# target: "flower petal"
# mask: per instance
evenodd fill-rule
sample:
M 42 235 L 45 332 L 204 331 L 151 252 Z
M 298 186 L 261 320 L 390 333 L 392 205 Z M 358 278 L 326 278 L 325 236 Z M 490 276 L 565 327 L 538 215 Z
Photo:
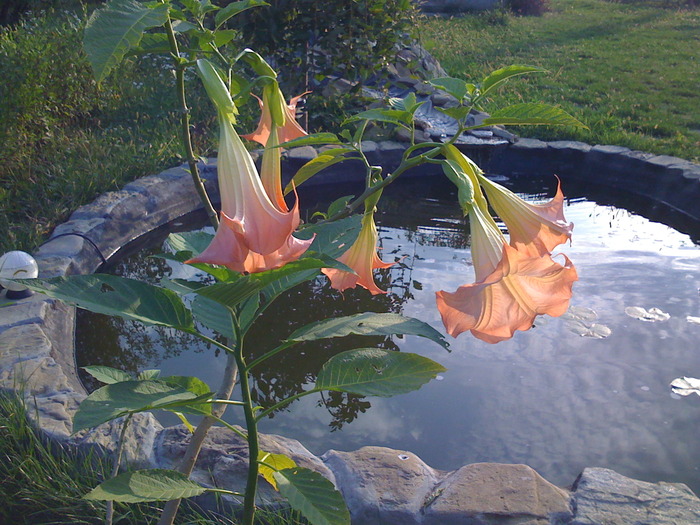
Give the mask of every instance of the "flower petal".
M 558 245 L 570 240 L 574 224 L 566 221 L 563 211 L 564 196 L 559 182 L 555 196 L 548 204 L 534 205 L 526 202 L 509 190 L 491 181 L 485 177 L 479 177 L 491 205 L 507 226 L 510 237 L 510 245 L 522 252 L 532 256 L 548 254 Z
M 487 342 L 494 343 L 511 338 L 516 330 L 529 330 L 536 316 L 544 314 L 559 316 L 565 312 L 572 294 L 572 285 L 578 278 L 575 268 L 569 259 L 565 257 L 565 265 L 559 265 L 548 256 L 530 257 L 505 244 L 502 259 L 493 273 L 483 281 L 459 287 L 454 293 L 442 291 L 437 292 L 437 305 L 448 333 L 454 337 L 469 329 L 474 336 Z

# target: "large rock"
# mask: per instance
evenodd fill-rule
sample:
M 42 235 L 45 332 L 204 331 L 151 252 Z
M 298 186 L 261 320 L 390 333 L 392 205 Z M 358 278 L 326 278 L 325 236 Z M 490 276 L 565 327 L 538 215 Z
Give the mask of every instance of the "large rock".
M 574 488 L 573 501 L 577 515 L 571 525 L 691 525 L 700 524 L 700 501 L 686 485 L 677 483 L 651 483 L 628 478 L 612 470 L 601 468 L 586 468 L 577 480 Z
M 380 447 L 367 446 L 353 452 L 329 451 L 321 457 L 334 474 L 339 488 L 350 510 L 353 524 L 411 525 L 421 523 L 421 512 L 433 489 L 444 475 L 428 466 L 416 454 Z
M 424 511 L 425 517 L 422 523 L 426 525 L 493 525 L 500 524 L 517 525 L 563 524 L 568 523 L 572 516 L 569 503 L 570 497 L 568 492 L 548 482 L 529 466 L 512 464 L 477 463 L 464 466 L 450 474 L 433 492 L 433 500 L 428 502 Z
M 238 492 L 244 492 L 247 478 L 248 452 L 247 443 L 238 435 L 224 427 L 213 427 L 209 432 L 200 453 L 191 478 L 207 486 L 221 487 Z M 298 466 L 311 469 L 321 474 L 331 481 L 335 482 L 333 474 L 320 460 L 295 440 L 276 435 L 260 434 L 260 450 L 275 454 L 283 454 L 293 459 Z M 155 463 L 162 468 L 175 468 L 183 456 L 192 434 L 183 426 L 165 428 L 155 442 Z M 283 500 L 270 484 L 260 478 L 257 504 L 274 507 L 279 505 Z M 210 506 L 208 501 L 199 501 L 206 506 Z

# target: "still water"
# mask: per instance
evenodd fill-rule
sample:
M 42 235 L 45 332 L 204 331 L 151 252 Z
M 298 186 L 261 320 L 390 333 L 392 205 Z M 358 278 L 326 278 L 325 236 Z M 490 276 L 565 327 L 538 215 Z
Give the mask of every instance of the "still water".
M 575 224 L 572 244 L 558 247 L 576 264 L 580 279 L 575 285 L 570 312 L 559 318 L 538 318 L 535 328 L 494 346 L 464 334 L 451 341 L 451 353 L 422 338 L 376 338 L 377 346 L 419 353 L 443 364 L 449 370 L 418 391 L 393 398 L 361 398 L 333 393 L 303 398 L 262 423 L 261 431 L 296 438 L 317 455 L 329 449 L 353 450 L 370 444 L 414 452 L 434 468 L 449 470 L 474 462 L 527 463 L 556 485 L 569 486 L 585 466 L 612 468 L 625 475 L 645 480 L 683 482 L 700 493 L 700 397 L 673 399 L 668 384 L 679 376 L 700 377 L 700 325 L 692 321 L 700 315 L 700 225 L 666 220 L 687 234 L 628 210 L 655 217 L 660 211 L 645 203 L 623 200 L 605 191 L 579 187 L 565 180 L 566 218 Z M 270 308 L 252 337 L 256 355 L 298 327 L 324 316 L 348 315 L 362 311 L 392 311 L 419 318 L 442 330 L 434 299 L 436 290 L 454 291 L 460 285 L 473 282 L 467 231 L 450 186 L 421 179 L 404 181 L 385 195 L 378 214 L 383 259 L 400 261 L 376 280 L 389 294 L 373 297 L 363 289 L 334 292 L 324 277 L 292 291 L 289 298 Z M 78 365 L 101 364 L 133 371 L 157 367 L 166 375 L 195 375 L 217 388 L 225 358 L 206 346 L 174 332 L 82 312 L 77 322 Z M 272 366 L 261 370 L 255 382 L 256 401 L 268 407 L 281 397 L 297 393 L 314 380 L 314 373 L 331 354 L 367 344 L 350 339 L 300 346 L 281 356 Z M 188 270 L 143 255 L 160 251 L 162 239 L 153 239 L 150 249 L 122 259 L 107 270 L 117 274 L 156 281 L 165 276 L 182 277 Z M 554 194 L 555 180 L 501 180 L 528 200 L 539 202 Z M 627 307 L 657 308 L 671 316 L 665 321 L 648 322 L 626 314 Z M 230 422 L 242 423 L 242 415 L 230 408 L 227 418 Z M 303 200 L 312 203 L 317 196 L 308 193 Z

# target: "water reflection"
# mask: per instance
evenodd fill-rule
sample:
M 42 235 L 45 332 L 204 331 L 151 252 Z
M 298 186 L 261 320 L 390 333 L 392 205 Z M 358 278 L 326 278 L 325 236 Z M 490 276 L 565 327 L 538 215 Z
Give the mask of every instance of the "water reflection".
M 434 468 L 449 469 L 475 461 L 528 463 L 554 483 L 567 486 L 585 466 L 602 466 L 639 479 L 683 482 L 700 491 L 696 458 L 700 456 L 700 440 L 695 438 L 700 406 L 694 399 L 673 400 L 669 395 L 668 382 L 682 376 L 700 377 L 700 327 L 685 318 L 700 316 L 700 251 L 692 239 L 700 239 L 700 225 L 680 220 L 674 224 L 688 236 L 632 212 L 658 213 L 657 207 L 648 203 L 615 201 L 615 195 L 578 187 L 565 181 L 565 193 L 570 197 L 565 214 L 575 224 L 573 244 L 562 248 L 575 262 L 580 275 L 571 304 L 580 312 L 591 310 L 597 314 L 596 322 L 610 328 L 610 335 L 601 340 L 576 335 L 566 318 L 537 318 L 536 327 L 494 347 L 464 335 L 452 343 L 452 353 L 417 338 L 375 338 L 376 346 L 420 353 L 448 367 L 443 380 L 430 382 L 419 391 L 390 399 L 353 397 L 335 393 L 305 397 L 261 424 L 261 430 L 296 438 L 317 455 L 329 449 L 352 450 L 368 444 L 415 452 Z M 434 292 L 454 289 L 471 278 L 468 231 L 448 185 L 408 181 L 388 194 L 378 213 L 383 259 L 400 261 L 377 276 L 378 285 L 390 293 L 373 297 L 361 289 L 337 293 L 322 278 L 293 290 L 289 299 L 270 308 L 255 331 L 251 352 L 257 355 L 301 325 L 326 316 L 346 315 L 362 311 L 392 311 L 419 318 L 442 330 Z M 104 364 L 127 369 L 162 368 L 165 373 L 193 374 L 217 386 L 224 358 L 183 336 L 114 319 L 89 321 L 81 314 L 78 327 L 80 364 Z M 261 367 L 255 381 L 255 400 L 268 407 L 281 397 L 302 391 L 328 356 L 362 343 L 349 339 L 300 345 Z M 162 260 L 140 259 L 114 269 L 132 276 L 153 278 L 173 272 Z M 649 323 L 626 315 L 627 307 L 658 308 L 670 315 L 668 321 Z M 542 180 L 510 188 L 541 202 L 554 193 L 554 178 L 542 194 Z M 240 421 L 240 416 L 231 411 L 230 421 Z

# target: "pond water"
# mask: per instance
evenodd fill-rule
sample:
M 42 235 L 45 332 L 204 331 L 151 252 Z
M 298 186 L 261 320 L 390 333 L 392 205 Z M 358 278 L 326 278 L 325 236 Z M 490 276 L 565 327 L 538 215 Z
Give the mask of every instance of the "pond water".
M 673 223 L 686 234 L 629 210 L 639 210 L 648 215 L 660 212 L 654 207 L 565 180 L 566 218 L 575 224 L 573 244 L 559 247 L 576 265 L 580 279 L 575 285 L 570 312 L 559 318 L 539 317 L 533 330 L 516 333 L 514 339 L 491 346 L 466 333 L 451 341 L 451 353 L 422 338 L 376 338 L 377 346 L 419 353 L 443 364 L 449 370 L 416 392 L 388 399 L 329 394 L 305 397 L 261 423 L 261 431 L 298 439 L 316 455 L 330 449 L 351 450 L 374 444 L 413 452 L 434 468 L 450 470 L 471 462 L 527 463 L 556 485 L 569 486 L 584 467 L 599 465 L 642 480 L 683 482 L 700 493 L 700 441 L 697 430 L 700 419 L 700 398 L 673 399 L 668 384 L 679 376 L 700 377 L 700 325 L 695 323 L 700 314 L 700 224 Z M 291 291 L 290 298 L 271 307 L 252 336 L 260 352 L 302 325 L 327 315 L 347 315 L 362 311 L 395 311 L 424 320 L 443 332 L 434 293 L 472 282 L 468 234 L 451 186 L 423 179 L 402 181 L 387 193 L 378 214 L 383 260 L 401 259 L 393 268 L 378 275 L 378 284 L 390 293 L 372 297 L 363 289 L 334 292 L 323 277 Z M 195 375 L 217 388 L 225 359 L 213 349 L 171 331 L 81 312 L 77 327 L 78 366 L 101 364 L 133 371 L 157 367 L 166 374 Z M 365 344 L 351 339 L 297 347 L 260 372 L 255 382 L 256 400 L 267 407 L 281 397 L 301 391 L 331 354 Z M 109 272 L 153 281 L 190 271 L 143 255 L 161 250 L 162 237 L 150 239 L 152 248 L 114 262 Z M 555 180 L 529 178 L 500 181 L 529 200 L 539 202 L 554 194 Z M 664 321 L 644 321 L 625 312 L 630 307 L 657 308 L 671 317 Z M 327 190 L 302 194 L 303 203 L 312 202 Z M 230 408 L 226 419 L 241 424 L 243 415 Z

